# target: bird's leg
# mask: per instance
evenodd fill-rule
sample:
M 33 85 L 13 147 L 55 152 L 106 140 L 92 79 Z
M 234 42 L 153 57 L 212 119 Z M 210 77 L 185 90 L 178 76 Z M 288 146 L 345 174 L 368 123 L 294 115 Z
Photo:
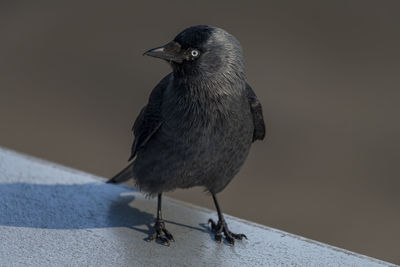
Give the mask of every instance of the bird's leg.
M 218 223 L 216 223 L 211 219 L 208 220 L 209 224 L 211 224 L 211 229 L 215 235 L 215 239 L 218 243 L 222 241 L 222 233 L 224 233 L 225 239 L 229 244 L 233 246 L 235 242 L 235 238 L 241 240 L 245 237 L 247 239 L 246 235 L 242 234 L 238 234 L 232 233 L 229 229 L 222 213 L 215 194 L 213 192 L 212 195 L 217 211 L 218 215 Z
M 165 223 L 163 219 L 162 218 L 161 206 L 162 202 L 162 193 L 158 194 L 158 195 L 157 216 L 154 227 L 154 232 L 149 239 L 150 241 L 154 240 L 158 240 L 163 244 L 169 246 L 170 242 L 168 241 L 174 241 L 174 239 L 172 235 L 165 227 Z

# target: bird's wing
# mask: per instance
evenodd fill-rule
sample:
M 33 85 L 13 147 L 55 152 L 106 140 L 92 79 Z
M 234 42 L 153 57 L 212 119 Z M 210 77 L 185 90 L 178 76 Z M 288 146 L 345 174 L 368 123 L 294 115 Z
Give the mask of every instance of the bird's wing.
M 150 95 L 148 103 L 145 107 L 143 107 L 132 128 L 134 136 L 134 140 L 132 145 L 131 154 L 129 161 L 133 159 L 138 151 L 143 148 L 146 144 L 157 131 L 161 126 L 163 122 L 161 114 L 161 107 L 163 95 L 164 91 L 168 84 L 171 78 L 171 73 L 164 78 L 160 82 L 153 90 Z
M 258 99 L 256 95 L 250 86 L 246 82 L 247 95 L 250 106 L 253 119 L 254 127 L 253 138 L 253 142 L 256 140 L 263 140 L 265 136 L 265 125 L 263 117 L 262 108 L 261 104 Z

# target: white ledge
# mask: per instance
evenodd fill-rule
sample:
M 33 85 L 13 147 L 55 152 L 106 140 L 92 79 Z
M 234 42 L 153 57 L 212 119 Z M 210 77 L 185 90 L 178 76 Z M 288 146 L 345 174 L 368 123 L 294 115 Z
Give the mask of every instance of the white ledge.
M 145 197 L 130 187 L 102 183 L 105 179 L 21 154 L 0 147 L 0 265 L 11 266 L 152 266 L 365 266 L 396 266 L 389 263 L 264 226 L 227 215 L 229 226 L 233 231 L 245 233 L 250 240 L 239 241 L 232 247 L 214 242 L 212 235 L 208 229 L 207 222 L 210 217 L 216 218 L 216 212 L 167 198 L 163 202 L 164 215 L 168 228 L 177 240 L 168 247 L 152 242 L 145 241 L 150 232 L 150 226 L 153 222 L 156 208 L 156 201 Z

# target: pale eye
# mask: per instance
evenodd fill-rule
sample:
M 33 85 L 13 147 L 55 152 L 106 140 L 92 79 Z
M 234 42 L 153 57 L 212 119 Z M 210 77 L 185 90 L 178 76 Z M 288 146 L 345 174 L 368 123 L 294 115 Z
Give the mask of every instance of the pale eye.
M 197 50 L 195 49 L 191 51 L 191 55 L 194 57 L 198 57 L 200 54 L 201 53 Z

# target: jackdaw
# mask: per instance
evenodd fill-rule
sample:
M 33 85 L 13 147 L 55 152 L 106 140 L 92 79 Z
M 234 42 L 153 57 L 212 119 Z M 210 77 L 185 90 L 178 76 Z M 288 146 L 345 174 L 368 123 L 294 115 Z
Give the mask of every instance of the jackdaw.
M 133 177 L 138 188 L 151 196 L 158 196 L 157 216 L 150 240 L 156 239 L 167 245 L 175 239 L 166 228 L 161 213 L 162 193 L 179 188 L 188 188 L 201 185 L 212 195 L 218 214 L 218 223 L 210 219 L 211 228 L 217 242 L 221 242 L 223 233 L 227 242 L 233 246 L 236 239 L 248 238 L 243 234 L 234 234 L 229 229 L 215 195 L 223 190 L 239 170 L 245 161 L 253 141 L 265 139 L 265 128 L 261 105 L 252 89 L 246 82 L 244 65 L 241 46 L 236 38 L 222 29 L 210 26 L 201 25 L 187 28 L 177 35 L 174 40 L 165 45 L 146 51 L 144 55 L 163 59 L 171 65 L 173 71 L 162 79 L 151 93 L 147 105 L 142 109 L 133 126 L 134 139 L 129 161 L 134 160 L 107 183 L 121 183 Z

